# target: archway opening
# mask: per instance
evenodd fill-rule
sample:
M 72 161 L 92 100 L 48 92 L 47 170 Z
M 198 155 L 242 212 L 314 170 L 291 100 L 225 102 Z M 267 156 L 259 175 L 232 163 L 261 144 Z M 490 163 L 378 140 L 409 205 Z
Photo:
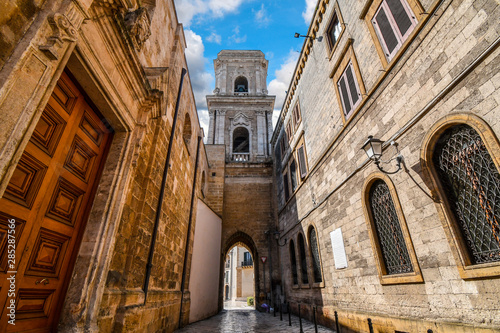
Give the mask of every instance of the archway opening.
M 244 243 L 238 242 L 230 248 L 225 257 L 223 281 L 224 285 L 224 293 L 223 297 L 225 310 L 231 310 L 255 308 L 255 267 L 252 252 Z
M 240 76 L 236 78 L 235 83 L 234 92 L 239 93 L 244 93 L 248 92 L 248 81 L 244 76 Z
M 238 127 L 234 130 L 233 135 L 233 153 L 249 153 L 249 134 L 248 130 L 244 127 Z

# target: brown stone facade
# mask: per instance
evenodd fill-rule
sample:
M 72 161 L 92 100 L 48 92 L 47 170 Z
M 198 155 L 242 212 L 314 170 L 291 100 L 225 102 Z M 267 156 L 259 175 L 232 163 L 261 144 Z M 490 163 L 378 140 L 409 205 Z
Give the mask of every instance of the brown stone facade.
M 84 227 L 74 238 L 78 245 L 63 265 L 70 274 L 57 276 L 57 271 L 45 273 L 49 281 L 39 280 L 28 287 L 29 276 L 17 276 L 19 297 L 36 294 L 35 299 L 45 302 L 43 308 L 26 310 L 23 318 L 34 318 L 32 324 L 17 325 L 15 329 L 44 328 L 48 331 L 81 332 L 170 332 L 188 322 L 190 305 L 189 278 L 198 200 L 208 201 L 220 215 L 222 204 L 217 205 L 220 187 L 210 197 L 211 187 L 216 185 L 211 175 L 199 125 L 189 74 L 182 76 L 182 68 L 187 69 L 184 52 L 186 46 L 182 27 L 177 20 L 173 1 L 149 2 L 143 8 L 137 0 L 126 4 L 118 1 L 63 1 L 48 0 L 39 2 L 20 1 L 21 6 L 2 8 L 0 46 L 3 50 L 0 65 L 0 197 L 30 171 L 25 172 L 23 152 L 32 144 L 29 138 L 40 132 L 49 140 L 57 126 L 47 120 L 47 102 L 55 98 L 59 103 L 65 95 L 54 89 L 63 72 L 67 73 L 97 115 L 100 125 L 112 132 L 112 141 L 101 164 L 96 188 L 88 205 L 79 208 L 85 212 Z M 54 207 L 70 211 L 79 204 L 79 192 L 67 190 L 54 200 Z M 50 290 L 53 278 L 58 278 L 64 285 L 64 302 L 52 302 Z M 68 160 L 84 171 L 86 161 L 92 161 L 92 152 L 82 147 L 76 159 Z M 64 227 L 51 236 L 49 248 L 59 246 L 64 250 Z M 34 251 L 49 251 L 56 268 L 61 266 L 56 256 L 42 241 Z M 98 143 L 91 126 L 84 122 L 70 126 L 79 127 Z M 30 258 L 30 251 L 16 256 L 17 263 L 23 267 Z M 7 325 L 5 310 L 2 315 L 1 331 L 14 329 Z M 2 312 L 7 298 L 2 278 L 1 301 Z M 157 229 L 152 259 L 148 260 L 156 223 Z M 146 297 L 145 284 L 148 264 L 151 270 Z M 35 194 L 41 198 L 49 194 L 48 189 L 42 188 Z M 62 174 L 75 170 L 60 166 Z M 164 193 L 162 204 L 158 201 L 163 187 Z M 38 223 L 34 216 L 26 225 Z M 54 145 L 64 150 L 65 142 Z M 166 175 L 164 186 L 162 182 L 165 169 Z
M 408 10 L 414 13 L 412 30 L 391 57 L 385 54 L 372 19 L 383 1 L 319 1 L 308 35 L 324 37 L 323 42 L 311 39 L 304 46 L 272 141 L 275 154 L 275 183 L 278 200 L 278 216 L 281 245 L 280 254 L 285 295 L 295 313 L 301 304 L 301 312 L 311 318 L 314 306 L 320 322 L 335 328 L 335 310 L 342 332 L 369 332 L 368 317 L 375 332 L 496 332 L 500 330 L 499 263 L 472 264 L 457 233 L 456 223 L 446 202 L 440 179 L 431 160 L 439 136 L 454 125 L 466 124 L 477 132 L 492 159 L 492 167 L 500 171 L 499 74 L 500 65 L 497 17 L 500 10 L 498 1 L 405 1 Z M 411 273 L 387 274 L 377 236 L 374 232 L 369 192 L 376 179 L 387 183 L 412 268 Z M 402 170 L 392 175 L 384 175 L 361 149 L 370 134 L 385 142 L 382 160 L 387 161 L 401 153 L 404 159 Z M 343 95 L 353 101 L 352 111 L 346 112 L 339 81 L 347 70 L 351 61 L 354 80 L 358 80 L 359 97 Z M 297 171 L 296 190 L 288 177 L 293 169 L 293 157 L 297 162 L 302 140 L 305 144 L 307 174 L 303 176 Z M 341 229 L 347 264 L 339 267 L 341 250 L 332 248 L 331 233 Z M 315 230 L 322 283 L 315 283 L 314 262 L 310 230 Z M 328 32 L 335 17 L 341 22 L 339 38 L 333 45 L 329 42 Z M 290 245 L 293 240 L 298 279 L 295 284 Z M 395 159 L 380 165 L 388 172 L 398 168 Z M 301 265 L 300 237 L 305 241 L 305 266 Z M 300 104 L 301 122 L 295 121 L 293 111 L 296 104 Z M 288 183 L 289 197 L 285 196 L 284 178 Z M 308 276 L 308 283 L 301 280 L 304 270 Z M 397 151 L 391 140 L 398 144 Z

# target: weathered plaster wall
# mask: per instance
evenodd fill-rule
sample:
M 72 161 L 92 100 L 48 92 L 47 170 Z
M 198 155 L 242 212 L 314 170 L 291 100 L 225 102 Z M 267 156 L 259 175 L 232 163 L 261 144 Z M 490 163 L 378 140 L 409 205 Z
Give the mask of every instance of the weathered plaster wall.
M 190 294 L 191 300 L 189 320 L 190 323 L 204 319 L 217 313 L 218 309 L 219 280 L 220 276 L 219 272 L 221 247 L 220 243 L 222 227 L 222 220 L 202 201 L 198 199 L 197 210 L 197 222 L 194 239 L 190 280 Z

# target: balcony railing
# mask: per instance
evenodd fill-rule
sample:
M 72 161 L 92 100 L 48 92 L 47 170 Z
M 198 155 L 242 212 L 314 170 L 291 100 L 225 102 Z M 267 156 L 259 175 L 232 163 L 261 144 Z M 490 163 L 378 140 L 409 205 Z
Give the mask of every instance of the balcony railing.
M 232 161 L 235 162 L 248 162 L 250 158 L 250 153 L 233 153 L 232 157 Z
M 241 266 L 243 267 L 247 267 L 251 266 L 249 267 L 253 266 L 253 260 L 245 260 L 241 262 Z

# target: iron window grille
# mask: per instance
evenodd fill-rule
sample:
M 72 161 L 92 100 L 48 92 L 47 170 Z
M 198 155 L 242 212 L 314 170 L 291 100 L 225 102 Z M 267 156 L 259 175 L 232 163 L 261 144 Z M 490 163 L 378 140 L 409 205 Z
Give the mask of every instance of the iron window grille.
M 376 180 L 371 187 L 369 197 L 370 207 L 375 228 L 376 234 L 385 268 L 387 275 L 408 273 L 413 272 L 413 269 L 405 242 L 395 207 L 387 184 L 381 180 Z
M 303 238 L 302 234 L 299 234 L 299 241 L 298 239 L 299 245 L 300 256 L 301 272 L 301 279 L 303 284 L 307 284 L 308 282 L 308 276 L 307 267 L 306 254 L 304 242 L 304 238 Z
M 500 261 L 500 175 L 482 139 L 474 129 L 464 124 L 451 127 L 443 133 L 436 144 L 433 156 L 433 162 L 439 176 L 446 199 L 453 214 L 468 253 L 470 261 L 474 264 L 496 262 Z
M 311 227 L 309 234 L 309 238 L 310 248 L 312 256 L 313 265 L 314 281 L 316 283 L 321 283 L 322 281 L 321 266 L 320 262 L 319 251 L 316 233 L 315 229 Z
M 290 254 L 291 264 L 292 274 L 293 284 L 296 285 L 298 284 L 298 278 L 297 265 L 296 261 L 295 248 L 293 240 L 291 240 L 290 243 Z

